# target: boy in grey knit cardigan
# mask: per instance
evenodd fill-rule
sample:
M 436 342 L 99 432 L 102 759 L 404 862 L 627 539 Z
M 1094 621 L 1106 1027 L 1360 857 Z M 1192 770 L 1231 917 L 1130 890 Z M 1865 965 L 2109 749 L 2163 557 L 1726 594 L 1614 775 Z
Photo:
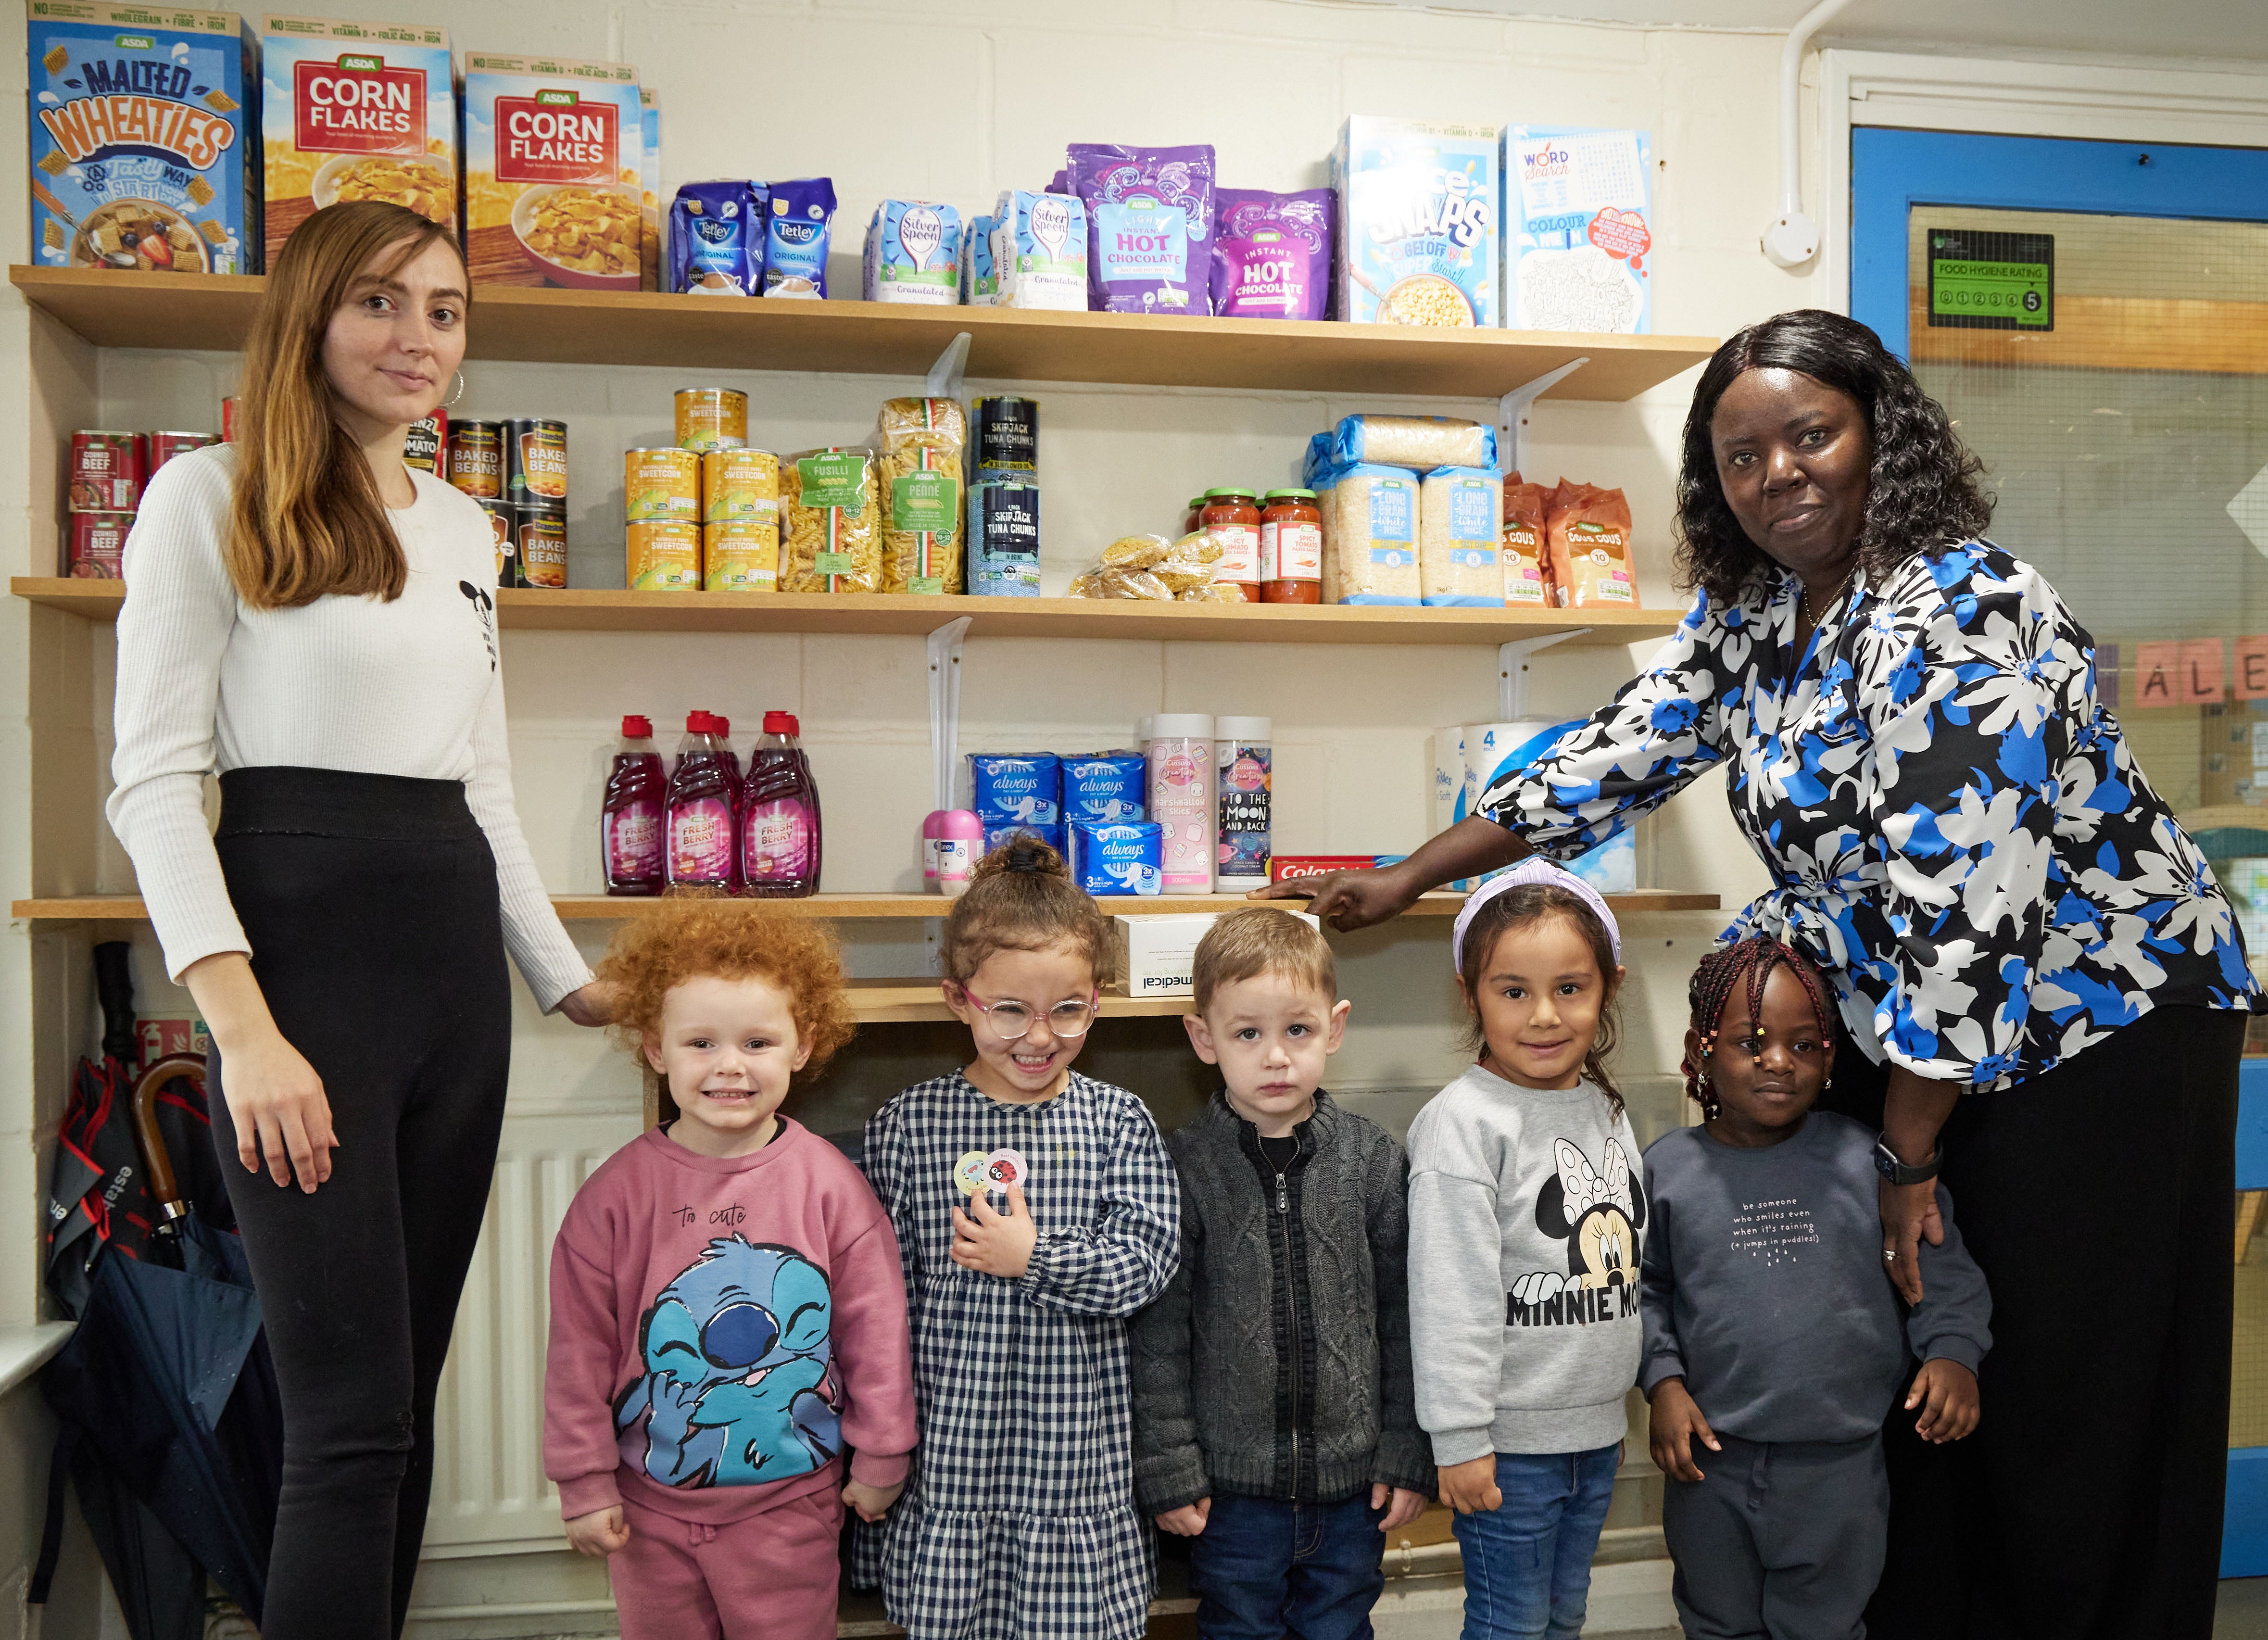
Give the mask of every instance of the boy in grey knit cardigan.
M 1200 1636 L 1292 1635 L 1302 1640 L 1364 1640 L 1382 1583 L 1383 1535 L 1414 1519 L 1434 1489 L 1428 1443 L 1414 1412 L 1405 1272 L 1407 1160 L 1400 1144 L 1372 1122 L 1339 1108 L 1319 1086 L 1327 1057 L 1338 1049 L 1351 1004 L 1337 998 L 1332 952 L 1317 929 L 1294 915 L 1257 905 L 1221 917 L 1197 949 L 1193 974 L 1196 1011 L 1184 1020 L 1198 1056 L 1220 1069 L 1225 1085 L 1198 1117 L 1167 1138 L 1182 1188 L 1182 1265 L 1164 1294 L 1134 1320 L 1134 1475 L 1140 1505 L 1163 1530 L 1189 1537 Z

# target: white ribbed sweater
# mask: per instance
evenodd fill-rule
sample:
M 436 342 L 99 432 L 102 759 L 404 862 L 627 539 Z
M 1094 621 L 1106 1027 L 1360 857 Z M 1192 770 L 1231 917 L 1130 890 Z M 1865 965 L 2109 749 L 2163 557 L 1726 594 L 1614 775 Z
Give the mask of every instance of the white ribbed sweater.
M 233 450 L 219 445 L 173 459 L 151 481 L 123 553 L 129 592 L 119 620 L 110 824 L 130 856 L 172 977 L 207 954 L 252 949 L 231 904 L 202 805 L 202 776 L 244 767 L 296 766 L 460 782 L 495 857 L 506 946 L 545 1011 L 593 977 L 551 908 L 516 820 L 492 606 L 496 569 L 492 530 L 478 505 L 447 484 L 413 470 L 414 505 L 388 512 L 409 563 L 407 587 L 398 600 L 329 595 L 297 608 L 256 611 L 239 601 L 221 559 L 232 495 Z

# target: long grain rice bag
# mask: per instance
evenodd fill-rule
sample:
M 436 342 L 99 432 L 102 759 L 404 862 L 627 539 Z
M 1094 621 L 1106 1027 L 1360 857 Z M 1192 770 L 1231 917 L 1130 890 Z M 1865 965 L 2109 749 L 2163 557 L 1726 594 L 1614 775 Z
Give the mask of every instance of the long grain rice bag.
M 1356 415 L 1343 418 L 1334 434 L 1329 460 L 1341 466 L 1366 462 L 1410 468 L 1422 474 L 1444 466 L 1492 467 L 1497 464 L 1496 430 L 1492 426 L 1450 417 Z
M 1502 479 L 1492 468 L 1443 466 L 1425 476 L 1421 484 L 1419 566 L 1422 600 L 1427 607 L 1502 607 L 1506 600 L 1501 549 Z
M 1413 606 L 1421 601 L 1417 553 L 1420 490 L 1415 472 L 1370 463 L 1324 470 L 1314 482 L 1322 517 L 1323 598 L 1329 603 Z

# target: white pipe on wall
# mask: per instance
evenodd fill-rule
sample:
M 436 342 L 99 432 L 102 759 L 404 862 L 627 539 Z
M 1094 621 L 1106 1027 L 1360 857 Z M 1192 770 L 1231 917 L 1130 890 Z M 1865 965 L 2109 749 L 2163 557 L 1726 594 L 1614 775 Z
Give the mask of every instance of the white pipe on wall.
M 1779 216 L 1762 232 L 1759 247 L 1769 260 L 1782 268 L 1793 268 L 1811 260 L 1820 248 L 1818 224 L 1803 210 L 1800 156 L 1800 97 L 1802 61 L 1815 33 L 1852 2 L 1848 0 L 1819 0 L 1795 24 L 1784 42 L 1779 67 L 1781 194 Z

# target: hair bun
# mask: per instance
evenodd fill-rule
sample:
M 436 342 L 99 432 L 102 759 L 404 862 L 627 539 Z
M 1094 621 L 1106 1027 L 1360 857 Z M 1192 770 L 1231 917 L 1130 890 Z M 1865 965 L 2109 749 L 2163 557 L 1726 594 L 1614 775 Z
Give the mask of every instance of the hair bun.
M 972 874 L 972 883 L 1006 874 L 1069 880 L 1071 872 L 1062 855 L 1046 842 L 1027 834 L 1018 834 L 991 850 L 978 862 Z

